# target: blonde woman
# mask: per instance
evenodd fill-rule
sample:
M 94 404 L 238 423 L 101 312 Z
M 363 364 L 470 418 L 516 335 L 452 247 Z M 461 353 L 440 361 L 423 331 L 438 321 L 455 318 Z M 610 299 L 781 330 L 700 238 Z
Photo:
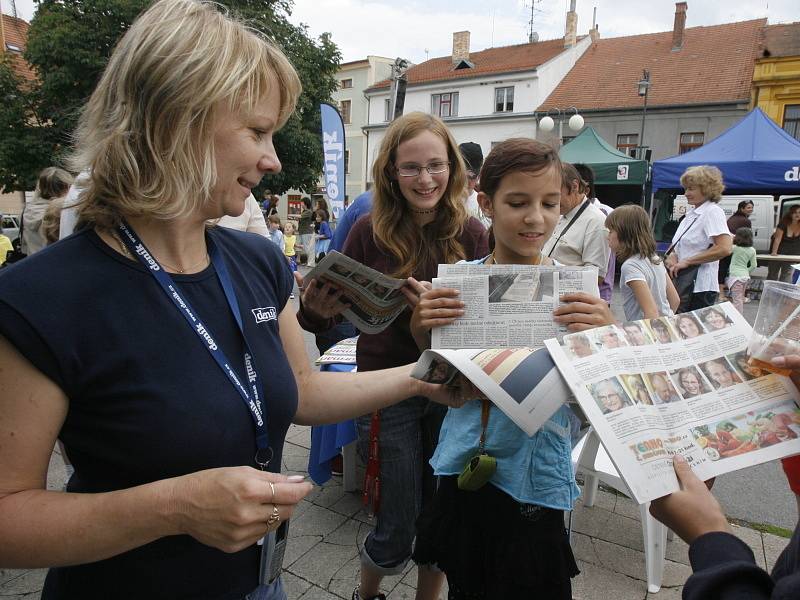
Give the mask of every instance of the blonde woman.
M 430 281 L 436 274 L 436 265 L 485 256 L 488 252 L 486 231 L 476 219 L 467 216 L 462 197 L 466 184 L 466 171 L 457 146 L 444 123 L 434 116 L 417 112 L 400 117 L 389 126 L 373 166 L 373 203 L 371 213 L 358 220 L 349 233 L 343 252 L 362 263 L 391 276 Z M 404 402 L 381 412 L 375 423 L 370 415 L 358 419 L 359 446 L 365 459 L 371 434 L 379 428 L 379 459 L 373 456 L 373 469 L 380 469 L 380 488 L 376 527 L 366 538 L 361 556 L 361 579 L 353 599 L 381 598 L 378 585 L 384 576 L 402 573 L 411 555 L 415 531 L 415 521 L 423 503 L 433 492 L 433 478 L 428 462 L 438 439 L 439 428 L 445 411 L 436 409 L 423 397 L 410 397 Z M 380 334 L 359 336 L 357 359 L 359 373 L 415 361 L 421 353 L 409 329 L 410 312 L 405 312 Z M 420 568 L 416 598 L 437 598 L 444 577 L 437 570 Z M 303 309 L 312 320 L 319 321 L 325 312 L 309 304 Z
M 209 219 L 241 214 L 250 191 L 265 174 L 281 170 L 271 139 L 292 113 L 301 88 L 297 75 L 285 56 L 256 32 L 220 12 L 219 5 L 188 0 L 160 0 L 143 13 L 120 40 L 82 116 L 77 133 L 76 171 L 92 173 L 81 196 L 80 217 L 87 227 L 59 243 L 57 251 L 41 253 L 0 274 L 0 365 L 14 375 L 0 388 L 0 568 L 50 567 L 42 598 L 120 599 L 169 598 L 241 599 L 246 596 L 277 600 L 286 598 L 276 569 L 259 574 L 260 538 L 277 531 L 311 488 L 310 484 L 280 475 L 281 451 L 289 423 L 315 424 L 352 418 L 412 396 L 425 396 L 456 405 L 461 391 L 410 379 L 410 365 L 376 373 L 330 374 L 312 372 L 293 309 L 285 307 L 294 282 L 281 252 L 262 237 L 206 224 Z M 48 463 L 56 438 L 62 439 L 75 469 L 66 493 L 44 490 Z
M 688 312 L 715 304 L 719 292 L 718 277 L 719 260 L 732 254 L 732 239 L 723 210 L 718 206 L 724 187 L 720 170 L 711 166 L 694 166 L 687 169 L 680 180 L 690 207 L 673 237 L 671 249 L 666 260 L 666 266 L 681 297 L 681 302 L 676 312 Z M 681 279 L 681 271 L 686 271 Z

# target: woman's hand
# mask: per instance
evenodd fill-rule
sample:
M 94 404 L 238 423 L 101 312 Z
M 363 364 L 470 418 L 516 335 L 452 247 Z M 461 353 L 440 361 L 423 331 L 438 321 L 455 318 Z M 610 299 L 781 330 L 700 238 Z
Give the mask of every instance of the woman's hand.
M 401 289 L 401 291 L 406 298 L 408 304 L 411 309 L 415 309 L 420 300 L 420 296 L 426 291 L 432 289 L 432 285 L 431 282 L 425 281 L 419 281 L 412 277 L 409 277 L 404 285 Z
M 237 552 L 254 544 L 267 533 L 276 529 L 280 523 L 291 517 L 297 503 L 311 491 L 312 485 L 298 476 L 289 477 L 248 467 L 229 467 L 201 471 L 172 480 L 170 515 L 180 533 L 189 535 L 202 543 L 229 553 Z
M 301 308 L 304 314 L 313 321 L 324 321 L 340 314 L 349 307 L 349 303 L 343 301 L 343 290 L 327 281 L 321 286 L 318 281 L 311 279 L 306 285 L 300 273 L 295 273 L 295 278 L 301 291 Z
M 425 382 L 418 380 L 413 380 L 417 383 L 418 388 L 414 395 L 418 395 L 426 397 L 432 401 L 454 408 L 459 408 L 471 400 L 485 398 L 485 394 L 478 389 L 471 381 L 461 374 L 460 374 L 449 384 L 436 384 Z
M 608 304 L 602 299 L 583 292 L 564 294 L 560 299 L 565 304 L 557 308 L 553 313 L 555 322 L 566 326 L 570 332 L 578 332 L 597 327 L 617 323 Z

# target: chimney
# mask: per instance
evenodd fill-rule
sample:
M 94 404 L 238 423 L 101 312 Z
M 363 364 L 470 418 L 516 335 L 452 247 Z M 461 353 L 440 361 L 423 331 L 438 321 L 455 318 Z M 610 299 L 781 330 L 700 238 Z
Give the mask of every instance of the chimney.
M 675 51 L 680 50 L 683 44 L 686 20 L 686 14 L 688 7 L 687 2 L 677 2 L 674 20 L 673 37 L 672 50 Z
M 566 26 L 564 40 L 564 47 L 567 48 L 574 47 L 577 42 L 577 23 L 576 0 L 570 0 L 570 10 L 567 14 L 566 19 Z
M 453 33 L 452 63 L 456 65 L 463 61 L 469 61 L 470 49 L 470 31 L 462 31 Z
M 592 27 L 589 32 L 590 37 L 592 43 L 595 43 L 600 37 L 599 27 L 596 21 L 597 13 L 597 9 L 598 8 L 594 7 L 593 12 L 593 18 Z

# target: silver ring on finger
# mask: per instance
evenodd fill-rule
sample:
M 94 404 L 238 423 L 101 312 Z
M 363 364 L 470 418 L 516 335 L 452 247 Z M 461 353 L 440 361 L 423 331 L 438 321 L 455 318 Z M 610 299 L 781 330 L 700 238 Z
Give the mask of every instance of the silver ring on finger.
M 277 505 L 273 504 L 273 508 L 272 512 L 266 521 L 267 527 L 271 527 L 280 523 L 281 518 L 278 509 Z

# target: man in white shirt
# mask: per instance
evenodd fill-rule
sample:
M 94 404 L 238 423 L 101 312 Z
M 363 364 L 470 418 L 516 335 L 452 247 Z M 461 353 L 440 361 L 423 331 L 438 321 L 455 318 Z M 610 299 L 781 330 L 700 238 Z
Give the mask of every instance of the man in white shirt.
M 562 215 L 551 238 L 544 246 L 543 253 L 562 264 L 572 266 L 596 266 L 598 270 L 598 284 L 601 284 L 606 276 L 609 263 L 610 249 L 608 245 L 605 224 L 606 215 L 589 200 L 585 196 L 585 184 L 571 164 L 565 164 L 560 211 Z
M 460 152 L 467 168 L 467 176 L 468 182 L 467 195 L 465 201 L 465 207 L 469 216 L 475 217 L 488 229 L 491 225 L 491 219 L 485 216 L 479 206 L 477 200 L 477 192 L 476 188 L 479 181 L 479 175 L 483 162 L 483 154 L 480 145 L 474 142 L 466 142 L 459 145 Z

